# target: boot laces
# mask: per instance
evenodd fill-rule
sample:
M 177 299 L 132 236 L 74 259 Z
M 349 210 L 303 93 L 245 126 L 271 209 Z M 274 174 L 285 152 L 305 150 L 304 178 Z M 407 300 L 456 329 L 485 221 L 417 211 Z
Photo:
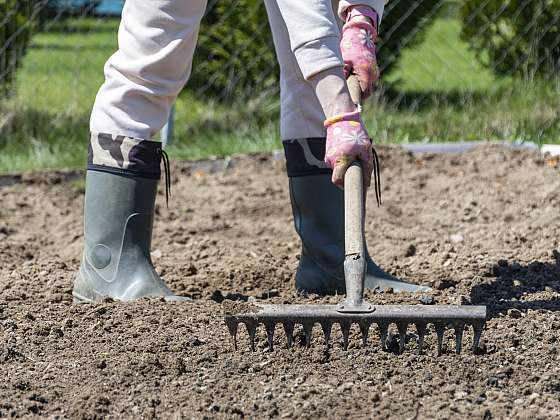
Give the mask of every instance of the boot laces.
M 381 187 L 380 166 L 378 154 L 376 150 L 372 146 L 373 162 L 373 173 L 375 194 L 378 207 L 380 207 L 382 203 L 381 196 Z M 170 166 L 169 157 L 167 153 L 161 147 L 158 151 L 162 158 L 164 165 L 165 188 L 166 196 L 166 206 L 169 207 L 169 198 L 171 195 L 171 183 Z
M 170 166 L 169 159 L 168 155 L 163 148 L 158 148 L 158 152 L 162 157 L 163 162 L 164 166 L 165 188 L 166 198 L 166 206 L 169 207 L 169 198 L 171 195 L 171 183 Z

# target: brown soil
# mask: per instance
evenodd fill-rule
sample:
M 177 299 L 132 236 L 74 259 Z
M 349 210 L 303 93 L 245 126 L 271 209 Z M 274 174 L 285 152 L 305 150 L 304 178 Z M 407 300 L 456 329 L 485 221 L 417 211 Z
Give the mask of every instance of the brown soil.
M 337 298 L 295 297 L 293 279 L 300 247 L 294 232 L 282 162 L 263 155 L 205 164 L 181 163 L 173 166 L 173 197 L 167 210 L 163 196 L 159 195 L 153 254 L 156 266 L 173 290 L 193 298 L 194 303 L 172 304 L 151 300 L 127 304 L 110 301 L 92 304 L 72 304 L 71 290 L 81 251 L 83 192 L 76 181 L 82 174 L 52 173 L 0 177 L 0 417 L 55 416 L 65 418 L 211 417 L 444 418 L 560 418 L 560 253 L 560 179 L 557 164 L 528 153 L 488 147 L 457 156 L 413 156 L 397 148 L 382 149 L 384 206 L 380 209 L 369 206 L 367 227 L 370 250 L 375 259 L 393 273 L 435 287 L 431 295 L 437 303 L 487 303 L 490 317 L 483 338 L 482 354 L 453 354 L 453 334 L 446 335 L 446 350 L 440 358 L 435 355 L 433 333 L 428 337 L 426 354 L 416 356 L 413 330 L 404 355 L 381 351 L 373 332 L 370 346 L 362 349 L 355 333 L 348 351 L 342 349 L 339 330 L 330 349 L 323 345 L 318 330 L 311 349 L 304 349 L 300 330 L 293 350 L 283 349 L 285 339 L 278 329 L 276 350 L 268 353 L 263 330 L 259 332 L 256 353 L 250 352 L 245 331 L 240 334 L 240 350 L 234 353 L 222 317 L 233 301 L 250 302 L 333 301 Z M 369 296 L 376 302 L 419 302 L 419 296 L 387 294 Z M 472 342 L 472 331 L 467 332 L 466 347 Z

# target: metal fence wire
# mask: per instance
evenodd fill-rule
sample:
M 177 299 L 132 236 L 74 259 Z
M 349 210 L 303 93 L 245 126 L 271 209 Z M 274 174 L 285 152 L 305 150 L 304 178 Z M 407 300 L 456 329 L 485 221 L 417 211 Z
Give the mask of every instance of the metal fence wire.
M 557 90 L 560 65 L 560 0 L 389 0 L 380 32 L 379 62 L 383 77 L 374 100 L 402 109 L 415 110 L 429 104 L 444 101 L 475 106 L 477 101 L 505 83 L 517 83 L 522 86 L 535 83 L 548 83 Z M 35 75 L 34 83 L 51 83 L 62 75 L 74 84 L 88 85 L 99 82 L 103 63 L 115 48 L 119 17 L 124 1 L 118 0 L 0 0 L 0 98 L 17 97 L 25 88 L 19 72 Z M 225 103 L 254 98 L 269 99 L 278 93 L 278 70 L 264 3 L 258 0 L 210 0 L 202 26 L 191 78 L 186 89 L 194 95 Z M 96 91 L 92 88 L 86 101 L 91 102 Z M 76 103 L 84 100 L 70 97 L 67 103 Z M 76 89 L 75 94 L 84 96 L 84 89 Z M 512 99 L 518 92 L 511 90 Z

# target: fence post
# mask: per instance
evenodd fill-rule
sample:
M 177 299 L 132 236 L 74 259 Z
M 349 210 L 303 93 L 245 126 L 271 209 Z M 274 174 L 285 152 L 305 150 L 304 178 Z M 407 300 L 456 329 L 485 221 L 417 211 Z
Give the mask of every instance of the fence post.
M 175 103 L 171 109 L 166 125 L 162 128 L 161 133 L 161 139 L 164 149 L 171 144 L 173 137 L 174 124 L 175 114 Z

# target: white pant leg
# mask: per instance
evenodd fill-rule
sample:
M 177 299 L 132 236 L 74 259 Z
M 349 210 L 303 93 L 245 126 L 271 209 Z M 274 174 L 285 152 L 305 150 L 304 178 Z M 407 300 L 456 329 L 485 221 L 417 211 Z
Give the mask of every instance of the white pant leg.
M 268 14 L 280 69 L 281 123 L 280 121 L 281 140 L 316 137 L 325 137 L 326 133 L 323 123 L 325 118 L 324 113 L 313 88 L 305 79 L 299 66 L 296 58 L 291 48 L 290 37 L 286 25 L 278 7 L 276 0 L 265 0 L 265 4 Z
M 90 128 L 92 132 L 127 136 L 149 140 L 164 126 L 173 103 L 190 75 L 193 55 L 197 40 L 200 21 L 203 17 L 206 6 L 206 0 L 127 0 L 124 7 L 118 37 L 119 49 L 108 61 L 105 66 L 105 81 L 98 93 L 93 109 L 90 122 Z
M 289 140 L 301 138 L 326 137 L 326 131 L 323 125 L 325 115 L 312 85 L 305 79 L 293 49 L 288 29 L 276 0 L 265 0 L 280 69 L 281 121 L 280 128 L 282 140 Z M 359 3 L 353 0 L 344 2 L 346 7 L 355 4 L 367 4 L 375 7 L 381 20 L 385 0 L 363 0 Z M 341 10 L 338 0 L 332 0 L 333 10 Z M 342 21 L 338 20 L 338 25 L 342 26 Z

